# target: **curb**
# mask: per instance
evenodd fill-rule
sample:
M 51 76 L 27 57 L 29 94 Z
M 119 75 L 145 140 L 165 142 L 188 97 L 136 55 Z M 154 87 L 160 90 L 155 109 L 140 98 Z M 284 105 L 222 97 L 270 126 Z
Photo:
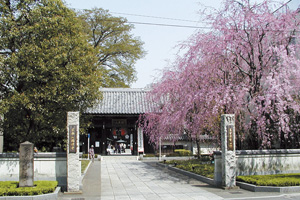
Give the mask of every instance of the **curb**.
M 217 186 L 214 182 L 214 180 L 210 178 L 208 178 L 204 176 L 203 176 L 187 171 L 177 168 L 173 167 L 172 166 L 160 163 L 157 163 L 158 166 L 163 167 L 164 167 L 171 170 L 176 172 L 187 176 L 191 178 L 193 178 L 202 182 L 215 186 Z
M 58 198 L 58 194 L 61 189 L 60 187 L 57 187 L 53 193 L 39 195 L 31 196 L 6 196 L 0 197 L 0 200 L 45 200 L 43 199 L 52 200 L 57 200 Z
M 243 189 L 254 192 L 270 192 L 287 193 L 300 192 L 300 186 L 281 187 L 263 186 L 258 186 L 242 182 L 240 182 L 236 181 L 236 185 Z M 210 185 L 220 187 L 218 184 L 217 186 L 213 179 L 209 178 L 199 175 L 193 173 L 188 171 L 185 171 L 181 169 L 173 167 L 172 166 L 160 163 L 157 163 L 157 166 L 163 167 L 171 170 L 176 172 L 187 176 L 191 178 L 201 181 Z
M 80 182 L 79 189 L 82 190 L 83 188 L 83 180 L 86 174 L 86 173 L 90 166 L 92 162 L 90 161 L 88 165 L 83 173 L 80 178 Z
M 237 180 L 236 185 L 243 189 L 248 190 L 254 192 L 272 192 L 285 193 L 300 192 L 300 186 L 296 186 L 282 187 L 262 186 L 258 186 L 242 182 L 238 182 Z

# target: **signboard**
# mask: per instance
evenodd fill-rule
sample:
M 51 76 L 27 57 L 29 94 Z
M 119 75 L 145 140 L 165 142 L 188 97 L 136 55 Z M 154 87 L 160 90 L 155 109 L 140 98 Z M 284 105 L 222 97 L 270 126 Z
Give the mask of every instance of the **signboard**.
M 144 148 L 143 133 L 143 129 L 142 128 L 138 128 L 138 152 L 144 152 Z
M 69 153 L 76 153 L 77 147 L 77 125 L 69 125 Z
M 95 147 L 100 147 L 100 142 L 99 141 L 95 141 Z
M 233 125 L 228 125 L 227 128 L 227 150 L 229 151 L 233 151 Z
M 127 120 L 125 119 L 112 119 L 112 126 L 115 127 L 126 127 L 127 125 Z

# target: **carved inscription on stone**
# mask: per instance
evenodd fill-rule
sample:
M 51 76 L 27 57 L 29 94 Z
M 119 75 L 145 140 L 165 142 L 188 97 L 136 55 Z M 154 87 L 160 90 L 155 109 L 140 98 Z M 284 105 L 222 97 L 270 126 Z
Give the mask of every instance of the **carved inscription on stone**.
M 69 128 L 69 152 L 72 153 L 76 153 L 77 145 L 77 126 L 75 125 L 70 125 Z
M 233 125 L 228 125 L 227 128 L 227 149 L 228 151 L 232 151 L 234 150 L 233 143 L 233 133 L 234 135 L 233 130 Z
M 19 158 L 19 187 L 33 187 L 34 175 L 34 170 L 33 166 L 34 166 L 33 148 L 33 144 L 29 142 L 23 142 L 25 143 L 21 143 L 20 147 Z

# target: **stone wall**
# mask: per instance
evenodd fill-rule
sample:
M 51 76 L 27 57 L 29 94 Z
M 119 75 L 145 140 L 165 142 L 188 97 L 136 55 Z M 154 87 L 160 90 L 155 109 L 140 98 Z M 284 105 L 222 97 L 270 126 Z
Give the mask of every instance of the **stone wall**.
M 39 153 L 34 155 L 34 180 L 54 180 L 58 181 L 59 185 L 64 188 L 66 187 L 67 171 L 67 162 L 66 153 L 60 152 L 56 152 L 54 153 Z M 2 153 L 0 156 L 0 181 L 19 181 L 19 153 Z
M 244 150 L 236 151 L 237 157 L 237 175 L 256 175 L 277 174 L 296 173 L 300 173 L 300 149 L 289 149 L 285 150 Z
M 236 174 L 237 176 L 242 175 L 260 175 L 277 174 L 296 173 L 300 173 L 300 149 L 280 149 L 276 150 L 236 150 L 236 167 L 237 165 Z M 214 153 L 215 161 L 215 176 L 220 178 L 221 169 L 220 164 L 222 161 L 221 153 L 222 152 L 218 151 Z M 217 178 L 216 183 L 221 182 Z

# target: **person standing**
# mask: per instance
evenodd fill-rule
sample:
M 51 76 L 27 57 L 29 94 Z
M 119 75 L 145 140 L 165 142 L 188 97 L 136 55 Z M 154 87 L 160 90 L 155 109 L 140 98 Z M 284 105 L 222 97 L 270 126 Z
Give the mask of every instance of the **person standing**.
M 92 159 L 92 162 L 94 162 L 94 156 L 95 156 L 94 152 L 94 148 L 93 147 L 95 146 L 91 145 L 91 147 L 89 151 L 90 158 Z
M 38 150 L 37 147 L 34 147 L 34 153 L 37 154 L 38 154 Z
M 121 153 L 121 149 L 120 144 L 118 144 L 117 149 L 118 153 Z

